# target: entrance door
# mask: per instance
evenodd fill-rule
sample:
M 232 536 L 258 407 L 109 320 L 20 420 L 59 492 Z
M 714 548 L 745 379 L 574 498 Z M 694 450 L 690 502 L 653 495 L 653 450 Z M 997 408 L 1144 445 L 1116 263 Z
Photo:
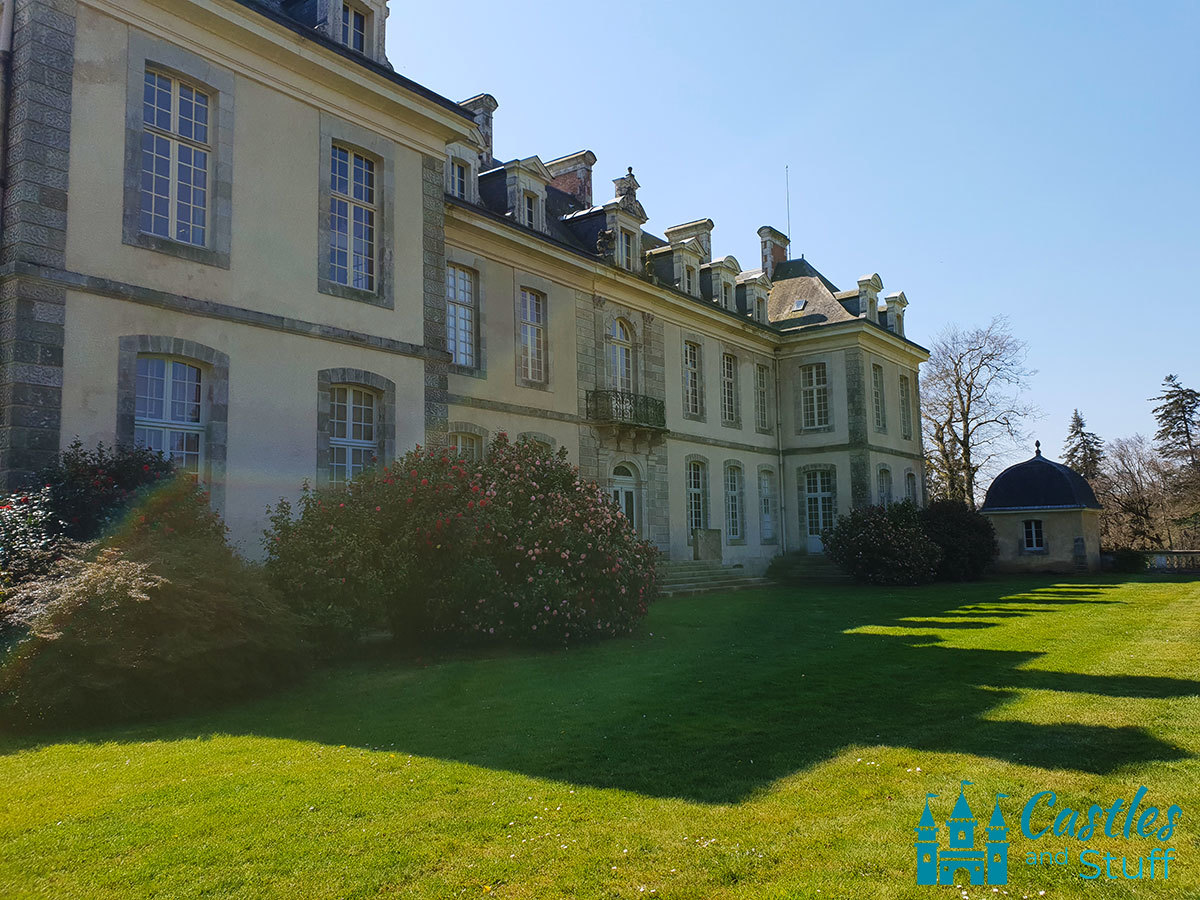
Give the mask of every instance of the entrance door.
M 833 473 L 829 470 L 815 470 L 806 473 L 807 548 L 809 553 L 824 553 L 824 546 L 820 536 L 824 529 L 834 524 L 835 500 L 833 489 Z
M 618 464 L 613 471 L 611 494 L 613 500 L 622 512 L 640 533 L 640 525 L 637 514 L 637 502 L 636 479 L 628 466 Z

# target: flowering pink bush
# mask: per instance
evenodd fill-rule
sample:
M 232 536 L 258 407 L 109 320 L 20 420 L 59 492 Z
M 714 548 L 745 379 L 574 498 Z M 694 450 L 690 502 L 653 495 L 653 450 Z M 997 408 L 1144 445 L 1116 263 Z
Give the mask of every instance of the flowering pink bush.
M 268 570 L 284 597 L 293 597 L 299 610 L 316 626 L 345 634 L 386 621 L 398 638 L 437 632 L 471 636 L 482 641 L 513 641 L 562 644 L 631 632 L 655 592 L 656 549 L 640 537 L 598 486 L 582 479 L 561 450 L 554 455 L 530 442 L 513 444 L 501 433 L 492 444 L 485 461 L 473 461 L 441 451 L 414 450 L 387 468 L 364 473 L 341 491 L 305 492 L 296 518 L 286 502 L 276 508 L 266 539 Z

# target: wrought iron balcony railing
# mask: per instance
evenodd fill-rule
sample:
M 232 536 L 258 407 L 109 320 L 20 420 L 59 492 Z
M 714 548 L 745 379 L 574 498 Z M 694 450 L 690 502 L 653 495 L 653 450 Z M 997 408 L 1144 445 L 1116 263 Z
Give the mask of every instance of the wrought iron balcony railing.
M 589 420 L 602 423 L 617 423 L 650 428 L 665 429 L 665 410 L 663 400 L 644 395 L 627 392 L 605 390 L 587 391 L 586 400 L 587 416 Z

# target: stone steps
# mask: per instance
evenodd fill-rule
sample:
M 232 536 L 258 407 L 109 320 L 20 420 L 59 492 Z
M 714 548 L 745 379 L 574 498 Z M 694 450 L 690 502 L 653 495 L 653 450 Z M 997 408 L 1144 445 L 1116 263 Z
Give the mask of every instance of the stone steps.
M 726 566 L 710 561 L 669 561 L 659 564 L 658 569 L 661 595 L 666 597 L 716 592 L 733 591 L 769 585 L 769 579 L 750 575 L 742 567 Z

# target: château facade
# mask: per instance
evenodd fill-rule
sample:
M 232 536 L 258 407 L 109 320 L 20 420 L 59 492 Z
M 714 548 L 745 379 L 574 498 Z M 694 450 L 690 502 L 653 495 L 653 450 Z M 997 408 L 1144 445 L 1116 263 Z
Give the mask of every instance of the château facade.
M 254 553 L 267 506 L 308 482 L 330 484 L 421 443 L 476 455 L 498 431 L 564 448 L 586 476 L 604 484 L 642 533 L 673 558 L 691 558 L 697 528 L 707 553 L 718 539 L 722 559 L 754 570 L 783 550 L 820 551 L 820 529 L 852 506 L 924 497 L 917 369 L 928 353 L 904 336 L 907 299 L 870 274 L 842 291 L 803 258 L 790 258 L 788 237 L 769 225 L 758 230 L 762 257 L 749 266 L 713 252 L 709 218 L 649 231 L 633 169 L 617 170 L 610 193 L 589 150 L 554 160 L 493 158 L 496 100 L 487 93 L 456 103 L 393 72 L 384 51 L 384 0 L 15 0 L 10 31 L 0 257 L 0 479 L 18 486 L 70 441 L 148 444 L 199 473 L 243 548 Z

